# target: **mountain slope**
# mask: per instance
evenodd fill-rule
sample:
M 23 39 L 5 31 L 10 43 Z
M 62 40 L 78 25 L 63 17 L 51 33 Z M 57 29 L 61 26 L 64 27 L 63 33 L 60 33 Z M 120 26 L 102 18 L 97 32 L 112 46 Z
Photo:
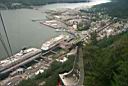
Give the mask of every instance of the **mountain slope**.
M 12 3 L 21 3 L 35 5 L 39 5 L 51 3 L 68 3 L 75 2 L 73 3 L 78 2 L 85 2 L 87 0 L 0 0 L 0 3 L 5 3 L 3 4 Z
M 85 75 L 85 80 L 84 85 L 87 86 L 128 86 L 128 57 L 128 32 L 126 32 L 126 33 L 106 39 L 102 40 L 97 43 L 97 45 L 93 45 L 91 44 L 85 47 L 84 52 L 85 52 L 84 57 Z M 106 43 L 108 43 L 110 44 L 106 46 Z
M 94 11 L 101 12 L 101 11 L 104 12 L 106 14 L 108 14 L 113 17 L 126 18 L 128 18 L 128 10 L 127 12 L 128 8 L 128 7 L 127 3 L 128 5 L 128 0 L 112 0 L 112 2 L 108 3 L 106 3 L 99 5 L 94 6 L 93 9 L 97 9 Z

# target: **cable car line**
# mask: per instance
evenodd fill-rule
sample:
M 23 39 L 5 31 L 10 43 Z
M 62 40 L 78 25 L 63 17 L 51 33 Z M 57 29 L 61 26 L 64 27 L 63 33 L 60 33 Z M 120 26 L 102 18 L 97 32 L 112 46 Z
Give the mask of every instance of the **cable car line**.
M 4 41 L 2 37 L 2 34 L 0 32 L 0 40 L 5 50 L 5 53 L 6 51 L 8 58 L 10 56 L 8 50 Z
M 8 43 L 11 55 L 12 57 L 13 55 L 11 45 L 8 37 L 6 29 L 4 23 L 1 12 L 0 11 L 0 16 L 2 23 L 5 34 L 7 39 L 7 43 Z

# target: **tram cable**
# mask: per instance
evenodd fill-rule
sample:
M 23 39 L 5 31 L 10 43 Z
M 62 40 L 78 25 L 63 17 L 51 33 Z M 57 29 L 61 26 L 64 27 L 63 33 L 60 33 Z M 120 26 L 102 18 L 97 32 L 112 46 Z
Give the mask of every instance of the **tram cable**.
M 5 50 L 5 53 L 6 51 L 8 58 L 10 55 L 7 48 L 2 36 L 2 35 L 0 31 L 0 40 Z
M 1 12 L 0 11 L 0 16 L 2 23 L 5 34 L 7 39 L 7 43 L 8 43 L 11 55 L 12 57 L 13 55 L 11 45 L 8 37 L 6 29 L 4 23 Z

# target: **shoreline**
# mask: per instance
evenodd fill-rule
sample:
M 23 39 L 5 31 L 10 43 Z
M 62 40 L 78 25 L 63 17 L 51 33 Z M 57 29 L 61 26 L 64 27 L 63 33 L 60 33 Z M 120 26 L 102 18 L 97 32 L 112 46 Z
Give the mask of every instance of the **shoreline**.
M 67 8 L 71 8 L 71 9 L 79 8 L 79 7 L 87 7 L 88 8 L 88 7 L 90 8 L 91 7 L 95 5 L 98 5 L 103 3 L 108 3 L 108 2 L 111 2 L 111 0 L 101 0 L 101 1 L 99 1 L 97 0 L 97 1 L 93 1 L 93 0 L 90 1 L 88 2 L 88 1 L 77 1 L 77 2 L 53 2 L 53 3 L 48 3 L 48 4 L 41 4 L 41 5 L 31 5 L 31 6 L 26 6 L 23 4 L 23 5 L 20 5 L 21 7 L 18 7 L 16 8 L 14 7 L 14 8 L 12 7 L 12 8 L 8 8 L 5 4 L 4 7 L 0 6 L 0 10 L 14 10 L 14 9 L 36 9 L 36 8 L 45 7 L 45 6 L 50 6 L 50 5 L 60 5 L 61 8 L 61 5 L 65 4 L 67 5 L 70 4 L 71 6 L 72 4 L 76 4 L 76 6 L 72 8 L 72 7 L 67 7 Z M 66 7 L 63 7 L 63 8 L 66 8 Z M 77 6 L 78 3 L 78 6 Z M 22 4 L 22 3 L 21 3 Z M 23 6 L 23 7 L 22 6 Z
M 102 0 L 100 1 L 96 0 L 98 1 L 93 1 L 82 3 L 84 2 L 77 3 L 56 3 L 50 4 L 39 6 L 40 7 L 38 8 L 43 7 L 54 5 L 58 5 L 60 9 L 62 8 L 68 8 L 73 9 L 77 8 L 81 7 L 79 8 L 84 7 L 92 7 L 92 6 L 101 4 L 111 2 L 110 0 Z M 72 7 L 67 5 L 69 5 L 70 4 L 70 5 L 74 4 L 76 5 Z M 64 7 L 61 5 L 65 4 L 65 6 Z M 35 5 L 35 7 L 36 7 L 36 6 Z M 37 7 L 38 7 L 38 6 L 37 5 Z M 67 6 L 68 7 L 66 7 L 66 6 Z
M 80 6 L 83 4 L 83 5 L 88 3 L 75 3 L 77 5 L 82 4 Z M 42 6 L 44 7 L 45 6 L 46 7 L 50 5 L 57 5 L 55 4 L 51 4 L 47 5 Z M 5 59 L 7 57 L 1 57 L 1 59 Z M 94 2 L 89 2 L 89 3 L 93 3 L 94 6 Z M 15 9 L 8 9 L 10 10 L 14 10 Z M 39 6 L 39 12 L 40 10 L 41 6 L 40 8 Z M 62 3 L 61 4 L 65 4 L 66 3 Z M 68 3 L 66 4 L 70 4 L 72 3 Z M 60 3 L 58 3 L 56 4 L 60 4 Z M 93 5 L 91 4 L 90 4 L 88 5 Z M 18 9 L 17 9 L 16 10 L 20 10 Z M 73 2 L 72 4 L 74 4 Z M 24 9 L 23 7 L 22 9 Z M 99 2 L 98 1 L 98 3 L 99 3 Z M 105 2 L 104 1 L 104 3 L 105 3 Z M 96 3 L 95 2 L 95 4 L 96 4 Z M 69 7 L 69 6 L 68 5 L 68 7 Z M 85 5 L 85 7 L 86 7 L 86 6 Z

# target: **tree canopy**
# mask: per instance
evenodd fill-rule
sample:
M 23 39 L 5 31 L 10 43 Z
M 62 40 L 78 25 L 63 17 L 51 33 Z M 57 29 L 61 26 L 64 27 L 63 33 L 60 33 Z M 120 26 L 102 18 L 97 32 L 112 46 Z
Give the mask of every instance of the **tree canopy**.
M 84 85 L 87 86 L 128 86 L 128 53 L 128 32 L 125 33 L 118 36 L 111 37 L 107 39 L 102 40 L 98 42 L 97 41 L 97 45 L 93 44 L 93 43 L 85 47 L 84 61 L 85 69 L 85 80 Z M 107 45 L 105 44 L 108 43 Z M 111 41 L 112 40 L 114 41 Z

